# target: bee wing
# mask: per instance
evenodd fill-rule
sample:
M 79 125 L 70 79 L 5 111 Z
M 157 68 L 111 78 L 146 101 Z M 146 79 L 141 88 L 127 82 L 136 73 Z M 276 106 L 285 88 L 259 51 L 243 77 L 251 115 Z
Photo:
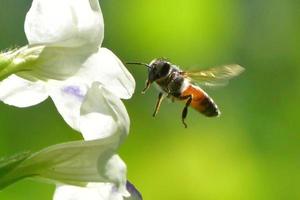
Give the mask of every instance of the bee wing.
M 184 76 L 194 82 L 196 82 L 202 84 L 206 86 L 222 86 L 227 84 L 229 80 L 230 79 L 242 73 L 245 69 L 239 65 L 237 64 L 230 64 L 232 65 L 227 65 L 216 67 L 209 68 L 197 71 L 186 71 L 182 72 Z

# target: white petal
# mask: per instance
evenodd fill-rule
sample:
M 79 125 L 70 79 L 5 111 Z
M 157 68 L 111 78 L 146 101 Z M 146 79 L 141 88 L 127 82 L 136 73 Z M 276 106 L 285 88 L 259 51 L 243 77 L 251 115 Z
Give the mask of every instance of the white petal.
M 46 90 L 44 86 L 41 82 L 31 82 L 14 75 L 11 75 L 11 76 L 1 82 L 0 83 L 0 98 L 4 103 L 18 107 L 27 107 L 38 104 L 39 103 L 45 100 L 48 96 Z
M 51 44 L 57 46 L 72 46 L 72 47 L 85 45 L 89 45 L 97 47 L 101 45 L 104 35 L 104 26 L 103 19 L 99 4 L 97 0 L 33 0 L 31 8 L 27 14 L 25 24 L 25 29 L 26 35 L 30 44 Z
M 53 200 L 123 200 L 122 194 L 120 194 L 114 186 L 113 184 L 106 183 L 93 183 L 95 184 L 90 184 L 86 187 L 79 187 L 67 185 L 59 186 L 56 189 Z
M 82 133 L 85 140 L 90 140 L 107 137 L 112 134 L 117 130 L 121 130 L 122 135 L 119 137 L 124 138 L 129 131 L 129 127 L 130 123 L 128 114 L 124 105 L 120 99 L 108 90 L 102 86 L 96 83 L 94 83 L 91 88 L 90 88 L 82 105 L 80 115 L 80 130 Z
M 135 80 L 122 63 L 110 50 L 104 48 L 100 48 L 95 51 L 85 47 L 81 48 L 51 47 L 46 47 L 40 54 L 38 60 L 30 65 L 31 70 L 17 74 L 29 80 L 47 80 L 51 79 L 58 80 L 65 80 L 71 77 L 75 77 L 85 82 L 90 86 L 91 86 L 93 82 L 99 82 L 118 97 L 126 99 L 131 97 L 135 88 Z
M 116 184 L 116 185 L 120 191 L 124 191 L 126 183 L 126 172 L 127 174 L 126 166 L 119 156 L 115 154 L 118 148 L 120 138 L 117 133 L 110 137 L 98 140 L 88 141 L 78 141 L 55 145 L 42 150 L 32 155 L 17 166 L 15 170 L 7 177 L 18 178 L 20 174 L 25 177 L 34 175 L 43 178 L 56 182 L 75 185 L 82 185 L 88 182 L 107 182 Z M 114 174 L 110 173 L 114 170 Z
M 85 199 L 92 200 L 123 200 L 123 196 L 129 196 L 126 187 L 126 166 L 119 156 L 115 155 L 107 162 L 105 167 L 99 169 L 99 173 L 107 177 L 107 179 L 114 182 L 107 183 L 109 182 L 104 183 L 104 182 L 100 183 L 92 182 L 87 184 L 86 187 L 71 186 L 65 185 L 57 187 L 54 197 L 54 200 L 87 200 Z
M 31 70 L 26 71 L 18 72 L 18 75 L 23 77 L 29 80 L 47 80 L 51 79 L 58 80 L 63 80 L 67 79 L 71 77 L 79 71 L 83 64 L 90 56 L 95 50 L 90 49 L 86 47 L 77 48 L 57 47 L 45 47 L 40 53 L 35 61 L 29 63 L 27 68 Z M 30 49 L 35 49 L 33 48 L 27 48 Z
M 52 85 L 49 89 L 49 94 L 53 100 L 59 112 L 67 123 L 73 128 L 81 132 L 86 140 L 92 140 L 107 137 L 120 130 L 124 134 L 119 137 L 125 137 L 129 130 L 129 118 L 125 107 L 120 99 L 112 94 L 106 89 L 95 83 L 88 90 L 88 86 L 83 83 L 78 79 L 72 79 L 62 82 L 52 82 Z
M 69 126 L 78 131 L 80 131 L 80 121 L 79 123 L 80 115 L 80 109 L 83 102 L 85 98 L 88 88 L 88 86 L 76 79 L 69 79 L 65 81 L 49 81 L 48 88 L 48 92 L 54 103 L 57 109 Z
M 129 73 L 127 69 L 119 59 L 116 55 L 115 55 L 109 50 L 105 48 L 100 48 L 98 52 L 94 54 L 85 62 L 83 66 L 80 70 L 77 75 L 84 79 L 88 78 L 88 81 L 92 82 L 97 81 L 103 85 L 114 94 L 119 97 L 126 99 L 131 97 L 134 91 L 135 87 L 135 81 L 131 74 Z
M 109 183 L 90 183 L 85 187 L 79 187 L 67 185 L 63 185 L 57 186 L 54 196 L 53 200 L 109 200 L 142 200 L 142 196 L 130 182 L 127 182 L 127 187 L 129 194 L 127 192 L 125 193 L 118 190 L 113 184 Z
M 126 179 L 127 169 L 126 165 L 121 159 L 118 155 L 115 155 L 111 157 L 106 164 L 105 169 L 104 167 L 102 172 L 99 168 L 99 172 L 102 174 L 103 173 L 108 179 L 114 181 L 112 182 L 118 184 L 118 190 L 124 192 L 124 194 L 127 194 L 126 185 Z

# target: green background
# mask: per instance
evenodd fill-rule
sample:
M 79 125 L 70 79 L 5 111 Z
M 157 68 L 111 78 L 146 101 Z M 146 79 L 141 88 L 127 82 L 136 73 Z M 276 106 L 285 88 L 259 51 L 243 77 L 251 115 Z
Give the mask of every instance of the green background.
M 105 38 L 103 46 L 112 50 L 124 61 L 137 61 L 148 62 L 156 57 L 166 57 L 184 68 L 198 68 L 233 63 L 238 63 L 246 68 L 245 73 L 230 82 L 227 87 L 207 90 L 220 107 L 222 114 L 220 118 L 206 118 L 191 109 L 187 121 L 189 127 L 185 130 L 180 120 L 183 104 L 164 102 L 156 119 L 151 117 L 158 92 L 152 87 L 145 96 L 140 94 L 146 78 L 146 70 L 141 67 L 127 66 L 137 81 L 136 92 L 132 99 L 125 101 L 131 120 L 131 129 L 129 137 L 121 147 L 120 154 L 128 166 L 128 177 L 139 189 L 146 200 L 197 200 L 201 199 L 210 200 L 289 200 L 300 199 L 300 124 L 299 120 L 300 78 L 300 5 L 298 0 L 225 0 L 147 0 L 101 0 L 101 4 L 105 20 Z M 30 108 L 20 109 L 0 103 L 0 156 L 9 155 L 22 150 L 30 150 L 34 151 L 53 144 L 81 138 L 80 134 L 73 131 L 66 125 L 56 110 L 51 100 Z M 24 17 L 30 6 L 31 0 L 0 0 L 0 49 L 23 45 L 27 43 L 23 29 Z M 32 200 L 51 199 L 55 186 L 29 180 L 23 180 L 0 192 L 0 200 Z

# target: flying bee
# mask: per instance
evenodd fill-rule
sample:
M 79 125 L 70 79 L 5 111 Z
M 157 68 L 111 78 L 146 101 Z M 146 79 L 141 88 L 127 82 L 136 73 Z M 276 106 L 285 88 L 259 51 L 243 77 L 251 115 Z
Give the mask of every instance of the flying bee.
M 171 98 L 173 102 L 176 100 L 186 102 L 182 112 L 182 122 L 187 129 L 187 125 L 185 121 L 188 113 L 188 107 L 190 106 L 201 113 L 208 117 L 216 117 L 220 115 L 220 110 L 213 100 L 204 90 L 199 87 L 197 83 L 211 86 L 222 85 L 232 78 L 239 75 L 240 73 L 244 71 L 244 68 L 236 64 L 227 65 L 194 71 L 183 71 L 178 66 L 173 64 L 165 59 L 159 58 L 160 59 L 155 59 L 148 64 L 146 63 L 141 63 L 131 62 L 126 64 L 145 65 L 148 69 L 148 78 L 146 82 L 146 85 L 142 92 L 144 94 L 151 84 L 155 83 L 159 86 L 160 90 L 154 112 L 153 117 L 157 115 L 161 104 L 164 97 Z

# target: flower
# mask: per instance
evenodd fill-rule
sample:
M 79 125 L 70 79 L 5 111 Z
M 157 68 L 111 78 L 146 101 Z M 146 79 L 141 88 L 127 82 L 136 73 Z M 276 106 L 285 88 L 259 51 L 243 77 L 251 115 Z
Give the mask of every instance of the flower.
M 85 199 L 92 200 L 123 200 L 123 198 L 120 194 L 115 192 L 116 191 L 114 187 L 110 184 L 107 184 L 99 183 L 97 184 L 90 184 L 83 188 L 84 187 L 70 186 L 64 186 L 58 187 L 56 191 L 54 196 L 54 200 L 87 200 Z M 126 187 L 130 194 L 130 196 L 129 197 L 125 197 L 125 200 L 142 200 L 142 196 L 141 195 L 135 187 L 129 182 L 127 182 Z
M 78 141 L 65 143 L 51 146 L 32 154 L 27 152 L 5 159 L 1 162 L 0 171 L 4 171 L 6 173 L 1 173 L 0 188 L 4 188 L 13 183 L 25 177 L 37 177 L 49 180 L 58 184 L 69 183 L 73 185 L 82 186 L 89 182 L 110 182 L 117 186 L 124 191 L 126 180 L 126 167 L 122 160 L 115 154 L 118 144 L 118 137 L 114 136 L 103 139 L 90 141 Z M 110 173 L 112 169 L 116 173 Z
M 28 177 L 48 179 L 58 185 L 54 196 L 54 200 L 82 200 L 87 199 L 91 200 L 95 199 L 100 200 L 141 200 L 141 196 L 131 183 L 126 180 L 126 165 L 116 153 L 117 149 L 124 138 L 128 133 L 129 118 L 124 105 L 120 99 L 101 86 L 97 95 L 102 106 L 97 110 L 108 118 L 106 121 L 112 124 L 115 128 L 113 132 L 107 137 L 95 140 L 70 142 L 51 146 L 33 154 L 27 153 L 18 155 L 0 162 L 0 188 L 3 188 L 21 179 Z
M 105 48 L 100 48 L 104 35 L 104 24 L 100 6 L 97 0 L 34 0 L 25 20 L 25 30 L 29 45 L 19 49 L 0 54 L 0 77 L 3 81 L 0 82 L 0 99 L 7 104 L 19 107 L 26 107 L 38 104 L 50 96 L 54 102 L 59 112 L 67 123 L 73 128 L 81 132 L 86 140 L 95 139 L 105 137 L 108 132 L 115 128 L 109 126 L 102 114 L 100 124 L 97 110 L 99 105 L 96 95 L 91 94 L 97 92 L 97 87 L 92 87 L 94 84 L 102 86 L 115 95 L 120 98 L 127 99 L 131 97 L 134 91 L 135 86 L 135 82 L 132 76 L 118 58 L 109 50 Z
M 74 129 L 81 132 L 86 141 L 67 145 L 63 144 L 49 148 L 25 158 L 8 174 L 8 183 L 27 176 L 36 176 L 57 181 L 59 184 L 54 199 L 76 199 L 96 192 L 100 199 L 122 199 L 129 196 L 128 191 L 133 188 L 126 180 L 126 166 L 116 153 L 117 149 L 129 132 L 129 118 L 125 107 L 120 99 L 127 99 L 132 96 L 135 86 L 135 82 L 132 76 L 118 58 L 109 50 L 101 47 L 104 35 L 104 25 L 100 6 L 97 0 L 33 0 L 32 6 L 27 14 L 25 22 L 25 31 L 29 45 L 0 54 L 0 98 L 4 103 L 18 107 L 26 107 L 35 105 L 43 101 L 50 96 L 59 112 L 67 123 Z M 135 192 L 130 198 L 139 198 L 139 194 Z M 79 187 L 82 183 L 87 183 L 86 187 Z M 105 142 L 113 140 L 112 146 Z M 21 172 L 27 173 L 20 177 Z M 72 194 L 76 193 L 76 198 Z

